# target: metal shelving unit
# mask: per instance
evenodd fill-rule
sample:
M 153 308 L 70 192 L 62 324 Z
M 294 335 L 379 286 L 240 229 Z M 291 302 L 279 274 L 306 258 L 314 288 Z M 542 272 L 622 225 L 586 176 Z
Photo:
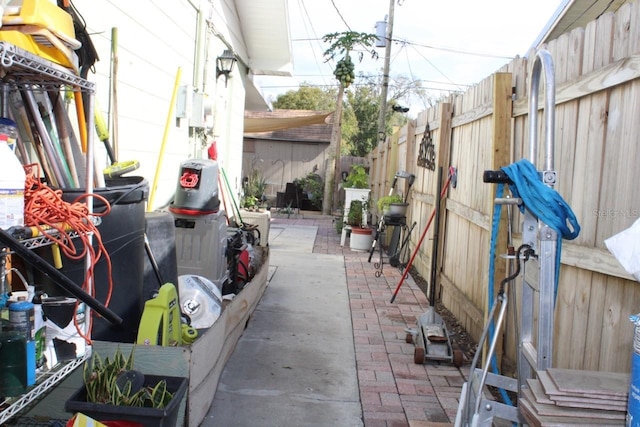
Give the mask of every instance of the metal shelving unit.
M 90 347 L 89 346 L 83 356 L 70 361 L 62 362 L 51 370 L 38 373 L 36 377 L 36 385 L 27 392 L 19 397 L 8 398 L 0 403 L 0 425 L 19 413 L 23 409 L 36 400 L 42 395 L 61 381 L 89 358 L 91 354 Z
M 81 91 L 89 94 L 89 113 L 87 117 L 87 129 L 93 129 L 93 99 L 95 88 L 94 84 L 74 74 L 71 70 L 49 61 L 7 42 L 0 42 L 0 63 L 3 82 L 11 89 L 16 88 L 40 86 L 42 88 L 59 88 L 65 86 L 75 91 Z M 91 354 L 91 347 L 87 346 L 85 353 L 76 359 L 59 363 L 50 370 L 37 373 L 36 378 L 36 385 L 32 386 L 27 393 L 20 396 L 6 399 L 0 402 L 0 425 L 16 415 L 23 409 L 35 401 L 43 394 L 60 382 L 84 362 Z M 86 193 L 93 193 L 93 139 L 92 132 L 88 132 L 86 158 L 87 170 Z M 23 242 L 26 248 L 33 249 L 50 243 L 46 236 L 27 239 Z M 88 206 L 90 216 L 92 209 L 91 203 Z M 72 232 L 71 237 L 78 236 Z
M 68 69 L 52 62 L 44 60 L 33 54 L 7 42 L 0 42 L 0 64 L 4 70 L 9 69 L 13 80 L 20 83 L 35 84 L 45 86 L 52 85 L 56 86 L 67 85 L 93 93 L 95 89 L 95 84 L 75 75 Z

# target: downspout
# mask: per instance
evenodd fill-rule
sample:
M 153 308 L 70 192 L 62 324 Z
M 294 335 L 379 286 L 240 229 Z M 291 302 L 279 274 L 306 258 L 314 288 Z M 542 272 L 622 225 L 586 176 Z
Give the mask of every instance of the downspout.
M 194 57 L 193 86 L 196 91 L 203 91 L 204 64 L 203 59 L 205 55 L 205 50 L 206 44 L 205 40 L 206 34 L 206 20 L 202 5 L 203 1 L 198 8 L 189 0 L 189 3 L 193 6 L 197 13 L 196 32 L 196 39 Z

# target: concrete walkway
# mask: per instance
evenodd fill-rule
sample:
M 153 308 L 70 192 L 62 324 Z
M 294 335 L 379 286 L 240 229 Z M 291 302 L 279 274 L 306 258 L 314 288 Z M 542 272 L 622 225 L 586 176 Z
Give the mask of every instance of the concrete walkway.
M 402 272 L 385 264 L 382 277 L 375 277 L 375 267 L 367 261 L 368 253 L 351 252 L 347 245 L 343 248 L 330 217 L 306 213 L 290 218 L 272 218 L 269 236 L 271 282 L 222 374 L 214 401 L 202 426 L 317 426 L 414 427 L 448 425 L 454 422 L 460 391 L 469 366 L 458 369 L 447 363 L 418 365 L 413 362 L 414 345 L 405 342 L 406 328 L 416 326 L 416 318 L 428 308 L 428 300 L 410 276 L 405 280 L 394 303 L 389 303 Z

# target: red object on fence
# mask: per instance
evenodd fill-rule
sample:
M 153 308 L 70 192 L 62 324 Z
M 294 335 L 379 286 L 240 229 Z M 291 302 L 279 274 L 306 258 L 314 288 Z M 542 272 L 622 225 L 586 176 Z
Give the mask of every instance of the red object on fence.
M 392 298 L 390 302 L 393 303 L 398 294 L 399 290 L 405 279 L 411 267 L 415 257 L 422 243 L 433 220 L 435 216 L 436 210 L 434 209 L 422 234 L 405 269 L 397 286 L 395 290 Z M 451 182 L 452 176 L 450 172 L 446 181 L 442 189 L 440 195 L 440 199 L 444 196 Z

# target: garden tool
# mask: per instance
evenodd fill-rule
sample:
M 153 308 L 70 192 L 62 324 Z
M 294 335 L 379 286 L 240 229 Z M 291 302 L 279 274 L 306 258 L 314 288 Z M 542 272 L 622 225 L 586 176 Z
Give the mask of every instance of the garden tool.
M 157 295 L 153 298 L 145 302 L 144 308 L 137 337 L 137 344 L 143 345 L 178 346 L 182 344 L 182 336 L 181 315 L 178 300 L 178 294 L 175 285 L 168 283 L 164 283 L 160 288 Z

